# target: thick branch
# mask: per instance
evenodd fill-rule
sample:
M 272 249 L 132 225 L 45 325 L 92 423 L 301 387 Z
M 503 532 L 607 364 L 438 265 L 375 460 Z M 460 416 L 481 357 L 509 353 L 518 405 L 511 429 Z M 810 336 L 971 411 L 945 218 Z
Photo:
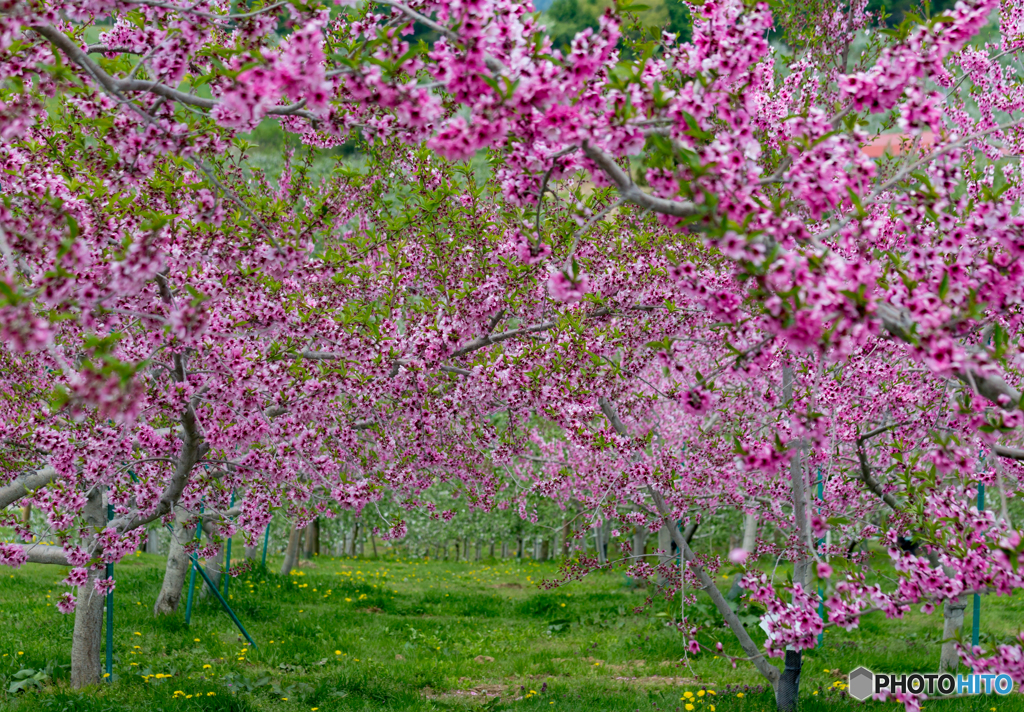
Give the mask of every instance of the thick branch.
M 603 413 L 609 421 L 616 432 L 623 437 L 628 437 L 628 432 L 626 427 L 619 417 L 612 403 L 606 397 L 602 396 L 598 400 L 599 405 Z
M 673 524 L 670 518 L 671 513 L 662 495 L 649 486 L 648 490 L 654 500 L 658 512 L 685 560 L 697 575 L 703 589 L 709 596 L 736 637 L 741 647 L 757 669 L 775 687 L 781 675 L 777 668 L 770 664 L 751 637 L 713 580 L 698 562 L 682 533 Z
M 735 612 L 704 568 L 697 563 L 696 558 L 689 546 L 689 540 L 696 530 L 696 525 L 688 530 L 688 536 L 683 535 L 670 519 L 670 512 L 663 496 L 653 488 L 648 487 L 658 512 L 685 560 L 697 575 L 702 587 L 712 600 L 730 627 L 744 651 L 761 674 L 775 687 L 780 675 L 779 670 L 769 663 L 752 639 Z M 600 397 L 599 401 L 602 411 L 619 434 L 625 436 L 627 432 L 612 403 L 606 397 Z
M 162 517 L 173 510 L 188 482 L 191 473 L 196 464 L 209 449 L 199 431 L 194 409 L 195 405 L 193 400 L 182 415 L 180 436 L 182 440 L 182 444 L 174 474 L 161 496 L 154 511 L 146 516 L 136 513 L 118 518 L 110 522 L 109 526 L 123 533 L 145 525 Z
M 69 566 L 63 547 L 47 545 L 26 545 L 24 550 L 28 557 L 27 561 L 30 563 L 51 564 L 65 566 Z
M 989 376 L 973 371 L 956 372 L 956 377 L 969 386 L 984 398 L 1006 409 L 1014 410 L 1021 406 L 1021 393 L 1005 382 L 1003 378 L 997 375 Z M 915 343 L 916 325 L 908 311 L 887 303 L 877 305 L 876 313 L 884 328 L 895 337 L 908 343 Z
M 60 475 L 53 467 L 46 467 L 42 469 L 27 475 L 20 476 L 16 480 L 0 489 L 0 509 L 3 509 L 35 490 L 47 485 Z
M 896 500 L 890 493 L 886 493 L 879 482 L 875 479 L 871 473 L 871 469 L 864 446 L 864 438 L 858 438 L 857 443 L 857 453 L 860 466 L 860 470 L 859 479 L 875 494 L 879 497 L 895 512 L 901 512 L 901 508 Z
M 616 163 L 613 158 L 598 148 L 584 141 L 582 148 L 584 152 L 607 176 L 616 186 L 622 198 L 641 207 L 652 211 L 677 217 L 690 217 L 698 214 L 698 209 L 694 204 L 688 201 L 677 201 L 654 197 L 642 191 Z
M 83 68 L 99 82 L 107 91 L 115 95 L 120 95 L 125 92 L 134 92 L 143 91 L 198 108 L 208 110 L 216 107 L 220 103 L 216 100 L 204 98 L 178 90 L 156 81 L 128 79 L 119 81 L 106 72 L 97 64 L 72 40 L 52 26 L 33 26 L 33 30 L 44 37 L 63 51 L 69 59 Z M 315 121 L 316 116 L 301 110 L 305 105 L 305 99 L 288 106 L 273 107 L 267 111 L 267 115 L 296 115 Z
M 1000 457 L 1016 460 L 1024 460 L 1024 450 L 998 445 L 993 446 L 993 452 Z

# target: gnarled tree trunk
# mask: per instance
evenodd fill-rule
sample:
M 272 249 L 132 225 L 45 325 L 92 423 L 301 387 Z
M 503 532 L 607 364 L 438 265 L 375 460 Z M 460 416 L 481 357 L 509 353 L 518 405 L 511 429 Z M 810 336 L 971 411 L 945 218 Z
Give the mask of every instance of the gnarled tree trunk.
M 185 528 L 186 514 L 179 512 L 176 517 L 169 546 L 164 578 L 161 589 L 154 606 L 154 616 L 169 615 L 175 612 L 181 599 L 184 583 L 189 570 L 190 560 L 183 547 L 194 537 L 194 529 Z

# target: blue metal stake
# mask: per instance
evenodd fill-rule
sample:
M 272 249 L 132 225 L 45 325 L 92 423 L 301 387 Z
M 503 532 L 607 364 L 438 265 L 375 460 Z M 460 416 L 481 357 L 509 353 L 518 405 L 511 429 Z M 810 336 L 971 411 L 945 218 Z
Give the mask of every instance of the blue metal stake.
M 270 523 L 269 521 L 265 531 L 262 559 L 262 564 L 265 569 L 266 564 L 266 560 L 268 543 L 269 537 Z
M 112 682 L 112 664 L 114 605 L 113 589 L 110 589 L 106 596 L 106 657 L 105 661 L 106 665 L 106 678 L 108 682 Z M 114 567 L 113 563 L 106 563 L 106 575 L 109 580 L 114 576 Z M 108 501 L 107 513 L 108 523 L 114 516 L 114 506 Z
M 973 601 L 972 640 L 972 646 L 979 646 L 980 621 L 981 601 L 979 594 L 975 593 Z M 979 484 L 977 502 L 977 508 L 979 512 L 984 511 L 985 491 L 984 484 Z
M 228 614 L 232 620 L 248 641 L 253 648 L 257 647 L 255 643 L 218 589 L 200 565 L 196 553 L 191 556 L 193 578 L 196 571 L 199 572 L 210 589 L 216 596 L 224 609 Z
M 186 626 L 190 625 L 191 614 L 194 596 L 194 592 L 196 576 L 196 567 L 193 567 L 190 574 L 190 579 L 187 597 L 186 614 L 185 622 Z M 202 518 L 203 508 L 201 507 L 199 520 L 197 526 L 197 541 L 201 540 L 202 530 Z
M 226 547 L 226 561 L 223 574 L 224 582 L 224 596 L 227 597 L 229 588 L 229 577 L 231 558 L 232 537 L 228 539 Z M 234 490 L 232 492 L 229 507 L 233 507 L 235 496 Z

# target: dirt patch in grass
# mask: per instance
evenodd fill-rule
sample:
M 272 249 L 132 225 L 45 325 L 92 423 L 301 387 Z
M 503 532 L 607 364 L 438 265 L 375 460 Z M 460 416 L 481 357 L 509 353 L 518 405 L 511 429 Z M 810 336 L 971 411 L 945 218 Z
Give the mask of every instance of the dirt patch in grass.
M 715 687 L 713 683 L 702 682 L 690 677 L 642 676 L 644 677 L 630 676 L 616 676 L 611 679 L 637 686 L 650 687 L 686 686 Z
M 426 698 L 437 700 L 475 699 L 484 700 L 497 696 L 504 695 L 510 686 L 499 684 L 479 684 L 467 689 L 454 690 L 446 692 L 437 692 L 428 687 L 422 689 L 421 692 Z

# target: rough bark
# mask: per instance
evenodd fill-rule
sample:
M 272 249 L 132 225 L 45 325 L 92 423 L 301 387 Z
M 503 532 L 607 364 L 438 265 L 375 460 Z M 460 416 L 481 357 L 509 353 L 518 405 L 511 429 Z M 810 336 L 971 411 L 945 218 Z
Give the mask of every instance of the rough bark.
M 94 584 L 97 579 L 105 578 L 105 571 L 100 570 L 90 570 L 86 584 L 79 587 L 78 591 L 72 642 L 70 683 L 76 689 L 100 683 L 101 678 L 101 649 L 104 603 L 104 596 L 95 591 Z M 89 494 L 88 501 L 83 511 L 83 517 L 88 526 L 101 527 L 106 524 L 102 493 L 95 487 Z
M 175 612 L 181 599 L 184 583 L 189 570 L 190 561 L 183 547 L 195 536 L 194 528 L 185 528 L 185 522 L 188 516 L 180 511 L 176 516 L 170 541 L 163 582 L 154 606 L 154 616 L 169 615 Z
M 961 597 L 953 601 L 947 602 L 944 606 L 944 619 L 943 642 L 940 655 L 939 672 L 956 672 L 959 662 L 959 658 L 955 646 L 955 638 L 963 627 L 964 621 L 964 611 L 966 607 L 965 597 Z
M 0 511 L 35 490 L 47 485 L 59 476 L 56 470 L 51 467 L 47 467 L 40 470 L 19 477 L 9 484 L 0 488 Z
M 297 564 L 301 538 L 304 531 L 303 529 L 293 529 L 290 533 L 284 559 L 281 570 L 281 575 L 288 575 Z

